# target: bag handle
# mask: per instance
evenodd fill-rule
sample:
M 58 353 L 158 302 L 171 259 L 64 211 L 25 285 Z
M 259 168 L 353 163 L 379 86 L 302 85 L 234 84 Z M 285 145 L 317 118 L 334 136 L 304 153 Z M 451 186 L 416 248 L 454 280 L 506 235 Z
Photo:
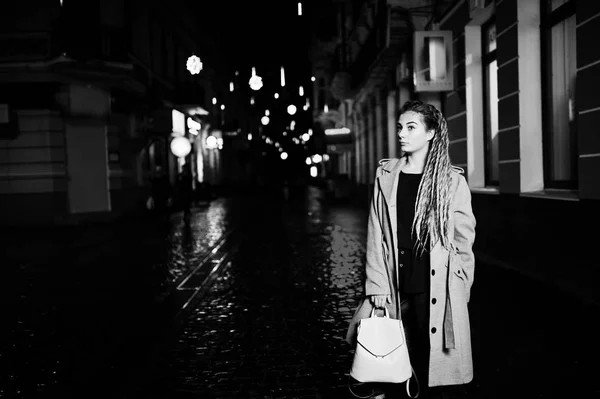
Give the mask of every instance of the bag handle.
M 389 318 L 387 307 L 388 306 L 384 306 L 383 308 L 384 314 L 385 315 L 381 317 Z M 380 317 L 375 315 L 375 310 L 377 309 L 374 305 L 373 307 L 370 316 L 371 318 L 378 317 Z

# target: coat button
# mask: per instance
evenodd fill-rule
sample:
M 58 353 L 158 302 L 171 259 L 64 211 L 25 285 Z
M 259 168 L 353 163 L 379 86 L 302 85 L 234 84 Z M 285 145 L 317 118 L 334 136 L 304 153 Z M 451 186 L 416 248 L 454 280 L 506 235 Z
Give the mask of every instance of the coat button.
M 405 252 L 403 250 L 399 252 L 401 253 L 399 254 L 404 255 Z
M 433 298 L 432 300 L 432 304 L 435 304 L 437 302 L 436 298 Z
M 435 270 L 431 270 L 432 277 L 434 274 L 435 276 Z
M 434 326 L 431 330 L 432 333 L 435 334 L 437 330 Z
M 459 269 L 457 273 L 460 274 L 461 272 Z
M 401 263 L 400 262 L 399 267 L 403 267 L 403 264 Z

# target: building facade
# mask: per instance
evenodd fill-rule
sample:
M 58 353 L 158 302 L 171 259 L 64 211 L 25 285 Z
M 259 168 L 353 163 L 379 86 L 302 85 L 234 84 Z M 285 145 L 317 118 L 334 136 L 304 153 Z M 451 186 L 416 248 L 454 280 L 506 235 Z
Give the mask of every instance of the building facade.
M 0 17 L 0 210 L 0 221 L 7 225 L 77 223 L 84 220 L 112 218 L 144 208 L 151 190 L 152 178 L 158 173 L 167 173 L 173 191 L 184 162 L 176 158 L 170 150 L 171 139 L 182 134 L 192 141 L 194 151 L 185 160 L 194 162 L 193 155 L 205 151 L 185 124 L 187 118 L 202 124 L 212 117 L 207 111 L 213 90 L 211 77 L 219 67 L 219 61 L 210 41 L 195 27 L 200 24 L 186 11 L 184 2 L 147 2 L 138 0 L 74 1 L 28 0 L 6 4 Z M 200 74 L 192 75 L 185 64 L 192 54 L 201 57 L 203 69 Z M 174 127 L 175 113 L 179 111 L 184 128 L 180 132 Z
M 400 156 L 395 129 L 398 109 L 408 99 L 420 99 L 434 104 L 443 112 L 448 122 L 452 163 L 463 168 L 471 189 L 474 209 L 478 222 L 475 248 L 480 259 L 508 267 L 587 299 L 600 301 L 594 286 L 598 274 L 591 252 L 598 234 L 600 195 L 600 145 L 596 128 L 600 110 L 595 92 L 598 85 L 600 51 L 591 44 L 600 29 L 600 4 L 578 0 L 496 0 L 418 1 L 369 0 L 338 2 L 338 44 L 331 57 L 329 90 L 339 101 L 340 125 L 349 128 L 352 145 L 344 155 L 350 159 L 350 178 L 364 203 L 368 202 L 378 159 Z M 430 42 L 424 70 L 418 38 L 441 35 L 450 40 L 440 53 Z M 421 86 L 423 74 L 429 77 L 429 88 Z

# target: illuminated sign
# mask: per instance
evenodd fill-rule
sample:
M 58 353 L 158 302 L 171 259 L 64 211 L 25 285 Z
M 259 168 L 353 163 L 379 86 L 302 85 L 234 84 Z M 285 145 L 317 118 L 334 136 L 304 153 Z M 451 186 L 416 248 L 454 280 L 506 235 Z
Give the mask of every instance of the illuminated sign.
M 187 126 L 190 133 L 194 135 L 198 135 L 199 131 L 200 129 L 201 131 L 201 124 L 193 119 L 189 117 L 187 119 Z
M 339 128 L 325 129 L 325 134 L 328 135 L 335 135 L 348 134 L 350 133 L 350 129 L 345 127 L 341 128 Z

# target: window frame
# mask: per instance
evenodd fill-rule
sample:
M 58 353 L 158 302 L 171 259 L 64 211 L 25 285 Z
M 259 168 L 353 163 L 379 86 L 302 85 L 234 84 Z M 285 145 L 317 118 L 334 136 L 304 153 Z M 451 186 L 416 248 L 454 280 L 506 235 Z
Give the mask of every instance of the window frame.
M 480 26 L 481 38 L 481 65 L 483 108 L 484 146 L 484 183 L 486 187 L 499 187 L 500 183 L 500 179 L 494 180 L 491 177 L 491 167 L 489 161 L 488 145 L 490 145 L 490 149 L 491 151 L 490 134 L 491 125 L 489 126 L 488 116 L 490 115 L 490 108 L 488 102 L 488 80 L 489 78 L 488 67 L 491 62 L 496 61 L 497 63 L 497 48 L 490 52 L 487 51 L 487 47 L 488 41 L 483 39 L 487 34 L 487 29 L 492 25 L 496 25 L 496 18 L 494 14 L 493 16 Z
M 570 131 L 571 137 L 570 143 L 571 147 L 571 172 L 572 176 L 570 180 L 557 180 L 552 177 L 553 158 L 552 153 L 552 144 L 554 133 L 550 117 L 553 113 L 552 104 L 552 86 L 551 82 L 552 76 L 552 68 L 548 67 L 551 61 L 551 43 L 552 27 L 576 15 L 576 0 L 569 0 L 552 11 L 550 1 L 542 0 L 540 4 L 540 10 L 541 70 L 542 110 L 542 142 L 543 158 L 544 188 L 557 189 L 578 190 L 578 146 L 577 113 L 575 112 L 573 125 L 574 131 Z

